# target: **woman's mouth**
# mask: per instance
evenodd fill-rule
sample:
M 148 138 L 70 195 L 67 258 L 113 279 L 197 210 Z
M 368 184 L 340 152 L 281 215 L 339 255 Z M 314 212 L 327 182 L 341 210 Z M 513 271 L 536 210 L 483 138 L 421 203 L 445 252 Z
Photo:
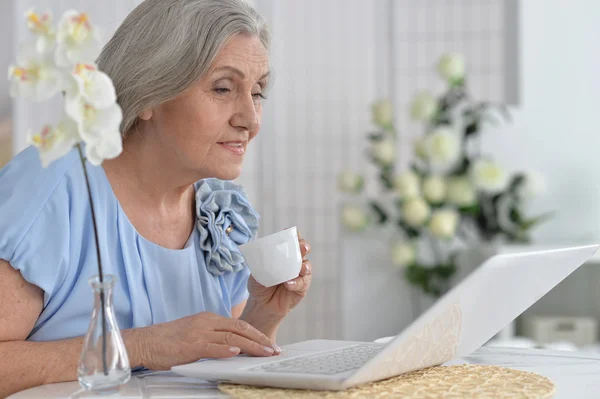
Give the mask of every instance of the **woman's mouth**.
M 245 152 L 245 147 L 243 142 L 236 141 L 232 141 L 230 142 L 219 142 L 218 144 L 224 148 L 225 149 L 237 155 L 243 155 Z

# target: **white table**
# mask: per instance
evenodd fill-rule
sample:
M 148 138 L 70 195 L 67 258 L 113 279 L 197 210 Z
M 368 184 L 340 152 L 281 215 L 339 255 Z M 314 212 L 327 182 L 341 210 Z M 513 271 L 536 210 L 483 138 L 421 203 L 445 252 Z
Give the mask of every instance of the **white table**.
M 591 353 L 577 352 L 565 352 L 534 349 L 512 349 L 483 347 L 470 356 L 447 363 L 450 364 L 461 364 L 465 363 L 497 365 L 541 374 L 551 379 L 557 387 L 555 399 L 571 399 L 600 398 L 600 355 Z M 101 396 L 82 392 L 77 382 L 52 384 L 30 389 L 10 396 L 9 399 L 54 398 L 167 398 L 227 398 L 228 396 L 219 392 L 214 385 L 190 378 L 180 377 L 169 372 L 161 372 L 136 376 L 115 395 Z

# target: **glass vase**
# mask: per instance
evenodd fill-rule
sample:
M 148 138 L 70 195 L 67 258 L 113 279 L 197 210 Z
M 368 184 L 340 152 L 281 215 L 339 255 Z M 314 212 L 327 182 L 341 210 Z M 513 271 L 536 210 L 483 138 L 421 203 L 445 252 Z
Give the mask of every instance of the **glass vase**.
M 97 275 L 88 279 L 93 291 L 94 299 L 94 306 L 89 327 L 84 339 L 82 351 L 78 365 L 78 379 L 81 386 L 87 391 L 115 391 L 120 386 L 128 382 L 131 377 L 131 370 L 127 353 L 116 319 L 113 307 L 113 291 L 116 281 L 116 276 L 108 274 L 104 276 L 102 283 Z

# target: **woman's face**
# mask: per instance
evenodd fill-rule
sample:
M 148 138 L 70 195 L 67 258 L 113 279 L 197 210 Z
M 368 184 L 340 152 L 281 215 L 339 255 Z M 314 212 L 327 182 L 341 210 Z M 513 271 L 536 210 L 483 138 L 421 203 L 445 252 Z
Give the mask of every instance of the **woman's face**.
M 148 125 L 145 134 L 149 133 L 160 142 L 161 148 L 169 149 L 182 164 L 183 168 L 190 171 L 202 178 L 213 177 L 223 180 L 232 180 L 240 176 L 243 158 L 249 143 L 258 133 L 261 124 L 263 92 L 267 83 L 267 76 L 269 71 L 267 51 L 256 36 L 236 35 L 220 51 L 209 71 L 202 79 L 176 98 L 151 110 L 151 117 L 141 123 Z

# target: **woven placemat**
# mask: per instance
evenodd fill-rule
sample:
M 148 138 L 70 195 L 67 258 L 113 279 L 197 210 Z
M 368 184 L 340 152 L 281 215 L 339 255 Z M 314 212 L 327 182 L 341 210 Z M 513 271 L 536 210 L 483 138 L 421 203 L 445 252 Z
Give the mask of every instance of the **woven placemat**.
M 387 398 L 427 399 L 440 398 L 474 398 L 515 399 L 519 398 L 536 399 L 542 399 L 551 398 L 555 392 L 555 386 L 548 378 L 534 373 L 521 371 L 502 367 L 485 365 L 472 365 L 445 366 L 434 367 L 408 373 L 382 381 L 366 384 L 343 391 L 318 391 L 270 388 L 227 384 L 220 384 L 219 389 L 223 392 L 240 399 L 303 398 Z

